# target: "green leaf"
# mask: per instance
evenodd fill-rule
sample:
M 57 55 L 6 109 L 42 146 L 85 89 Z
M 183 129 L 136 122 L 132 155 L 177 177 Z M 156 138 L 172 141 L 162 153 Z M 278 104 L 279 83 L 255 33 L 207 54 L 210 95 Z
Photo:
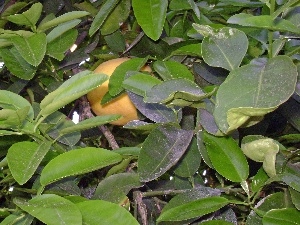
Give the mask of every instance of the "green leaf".
M 119 162 L 123 159 L 119 154 L 113 152 L 102 148 L 86 147 L 87 148 L 76 149 L 62 154 L 58 156 L 53 159 L 46 165 L 42 171 L 40 179 L 41 185 L 45 186 L 56 181 L 65 177 L 70 176 L 87 173 Z
M 214 196 L 216 197 L 209 197 L 201 199 L 187 203 L 183 203 L 182 205 L 163 211 L 157 220 L 158 222 L 167 221 L 180 221 L 202 216 L 215 211 L 221 208 L 229 203 L 229 202 L 226 198 L 220 197 Z
M 102 25 L 101 30 L 101 35 L 107 35 L 112 33 L 119 29 L 120 25 L 121 24 L 127 19 L 130 12 L 131 6 L 131 1 L 129 0 L 121 0 L 107 17 Z
M 21 10 L 28 5 L 26 2 L 15 2 L 15 3 L 9 6 L 1 13 L 1 17 L 4 18 L 10 15 L 12 15 L 16 14 Z
M 196 172 L 200 166 L 201 160 L 201 156 L 198 150 L 197 142 L 196 138 L 193 138 L 188 149 L 187 149 L 185 153 L 181 159 L 177 164 L 174 170 L 174 173 L 179 176 L 184 177 L 192 177 Z
M 139 71 L 145 64 L 147 60 L 148 59 L 140 58 L 133 58 L 129 60 L 122 63 L 116 68 L 112 74 L 109 79 L 109 94 L 113 96 L 115 96 L 120 93 L 123 89 L 122 84 L 125 78 L 126 73 L 129 71 Z
M 247 65 L 241 67 L 232 71 L 220 86 L 216 96 L 216 105 L 214 115 L 217 124 L 222 132 L 227 133 L 243 125 L 250 125 L 260 121 L 265 114 L 274 110 L 281 104 L 288 100 L 290 96 L 294 93 L 297 77 L 297 68 L 289 57 L 285 56 L 278 56 L 271 59 L 258 59 Z
M 56 39 L 62 36 L 62 35 L 76 26 L 82 21 L 78 19 L 75 19 L 70 21 L 59 25 L 53 29 L 47 35 L 47 42 L 48 44 L 55 40 Z
M 27 212 L 39 220 L 48 225 L 82 225 L 82 217 L 80 212 L 76 205 L 70 201 L 62 197 L 52 194 L 44 194 L 35 197 L 27 202 L 18 199 L 14 199 L 14 203 L 23 210 Z
M 14 144 L 8 149 L 7 158 L 9 168 L 14 178 L 18 183 L 22 185 L 26 183 L 33 175 L 42 160 L 49 150 L 51 146 L 51 142 L 46 141 L 38 145 L 36 142 L 22 141 L 24 142 L 18 142 Z
M 101 75 L 96 75 L 89 71 L 83 71 L 73 76 L 62 84 L 59 88 L 45 96 L 45 98 L 41 101 L 40 108 L 41 108 L 40 115 L 47 116 L 69 103 L 73 101 L 87 93 L 95 88 L 100 85 L 108 79 L 108 76 L 103 74 Z
M 115 174 L 106 178 L 99 183 L 92 198 L 93 199 L 99 199 L 104 200 L 118 204 L 120 204 L 124 199 L 128 193 L 131 189 L 136 188 L 143 186 L 143 184 L 139 181 L 139 177 L 138 174 L 134 173 L 118 173 L 120 174 Z
M 22 212 L 18 211 L 11 214 L 6 217 L 1 221 L 1 225 L 31 225 L 34 218 L 29 214 Z
M 165 80 L 175 79 L 180 78 L 184 78 L 188 80 L 194 81 L 194 77 L 192 73 L 189 71 L 187 67 L 175 61 L 156 61 L 153 65 L 154 68 L 157 73 Z
M 140 25 L 147 36 L 153 40 L 158 40 L 161 35 L 165 21 L 168 4 L 168 0 L 152 0 L 144 1 L 136 0 L 132 0 L 132 5 L 134 13 L 139 25 Z
M 202 43 L 198 43 L 196 44 L 189 44 L 181 47 L 171 52 L 170 56 L 181 55 L 187 55 L 199 57 L 202 57 L 201 48 Z
M 91 200 L 87 201 L 84 201 L 77 204 L 77 206 L 81 212 L 82 216 L 82 220 L 83 224 L 88 225 L 113 225 L 111 224 L 120 225 L 139 225 L 139 224 L 133 216 L 124 208 L 116 204 L 101 200 Z
M 65 55 L 64 53 L 74 44 L 78 35 L 78 31 L 76 29 L 72 29 L 62 34 L 60 37 L 55 39 L 49 43 L 48 43 L 47 47 L 47 51 L 46 54 L 60 61 L 64 59 Z
M 116 6 L 119 2 L 121 0 L 108 0 L 102 5 L 99 11 L 95 17 L 93 21 L 89 30 L 89 35 L 91 36 L 95 34 L 100 28 L 104 22 L 105 20 Z
M 217 32 L 211 34 L 203 39 L 202 46 L 202 56 L 204 61 L 209 65 L 215 67 L 221 67 L 231 71 L 239 67 L 243 59 L 246 54 L 248 47 L 248 41 L 247 37 L 245 33 L 237 29 L 233 28 L 226 27 L 221 29 Z M 197 25 L 193 25 L 197 29 Z M 235 50 L 238 49 L 238 51 Z
M 102 125 L 116 120 L 120 118 L 122 116 L 116 115 L 105 115 L 101 116 L 98 116 L 84 120 L 76 124 L 69 127 L 64 128 L 58 132 L 62 135 L 75 132 L 85 130 L 94 127 Z
M 41 24 L 39 26 L 37 30 L 39 32 L 43 32 L 51 28 L 63 23 L 76 19 L 89 15 L 89 13 L 84 11 L 73 11 L 64 14 L 56 18 Z
M 262 220 L 264 225 L 271 225 L 275 224 L 282 225 L 298 225 L 300 220 L 300 213 L 297 209 L 291 208 L 287 208 L 285 209 L 273 209 L 269 211 L 264 215 L 263 220 Z
M 293 203 L 295 207 L 299 210 L 300 210 L 300 192 L 297 191 L 291 188 L 289 188 L 289 190 L 291 197 Z
M 25 80 L 29 80 L 33 78 L 36 72 L 36 68 L 31 65 L 23 58 L 15 47 L 13 47 L 9 49 L 7 48 L 2 48 L 0 52 L 0 53 L 5 65 L 12 74 L 20 78 Z
M 185 152 L 189 145 L 193 135 L 193 131 L 179 129 L 171 125 L 166 124 L 158 127 L 151 131 L 151 132 L 143 143 L 142 147 L 138 161 L 138 172 L 140 176 L 140 180 L 144 182 L 150 181 L 155 179 L 159 177 L 172 167 L 174 165 L 175 165 Z M 155 148 L 152 147 L 155 146 Z
M 41 15 L 43 6 L 41 3 L 35 3 L 26 11 L 21 14 L 10 15 L 6 18 L 10 21 L 14 23 L 19 25 L 23 25 L 32 27 L 35 26 Z
M 276 174 L 275 164 L 276 160 L 276 155 L 279 151 L 279 146 L 277 142 L 270 138 L 262 138 L 252 141 L 246 142 L 246 137 L 245 137 L 242 142 L 241 148 L 245 155 L 251 159 L 257 162 L 263 162 L 263 167 L 265 171 L 269 176 L 270 177 L 274 177 Z
M 11 40 L 14 45 L 23 58 L 30 64 L 34 66 L 38 66 L 42 61 L 46 52 L 47 41 L 46 40 L 46 34 L 42 33 L 38 33 L 28 37 L 24 37 L 18 36 L 11 38 Z
M 222 137 L 217 137 L 204 132 L 203 135 L 203 140 L 207 150 L 210 159 L 213 165 L 217 172 L 229 180 L 236 182 L 241 182 L 247 179 L 249 173 L 249 169 L 247 161 L 242 151 L 234 139 L 228 136 Z
M 164 123 L 173 122 L 177 123 L 179 119 L 179 113 L 168 107 L 162 104 L 154 103 L 145 103 L 142 96 L 140 96 L 130 92 L 128 92 L 128 94 L 131 100 L 134 104 L 137 109 L 146 117 L 152 121 L 156 123 Z M 132 121 L 132 123 L 138 123 L 142 121 L 140 121 Z M 149 126 L 152 128 L 153 124 Z M 144 125 L 146 124 L 142 124 L 140 125 Z
M 126 89 L 136 94 L 141 96 L 145 96 L 145 92 L 153 87 L 153 86 L 158 84 L 162 82 L 158 79 L 152 76 L 139 72 L 133 72 L 133 74 L 128 78 L 123 81 L 123 85 L 122 86 Z
M 0 107 L 2 107 L 4 109 L 9 109 L 16 110 L 21 109 L 27 107 L 29 108 L 28 112 L 27 116 L 28 114 L 29 119 L 33 119 L 34 117 L 34 112 L 32 107 L 30 103 L 24 98 L 19 95 L 9 91 L 5 90 L 0 90 Z
M 221 220 L 212 220 L 208 221 L 205 221 L 200 224 L 202 225 L 232 225 L 233 223 L 227 221 Z
M 266 15 L 254 16 L 250 14 L 241 13 L 231 16 L 227 21 L 228 23 L 241 25 L 242 26 L 248 26 L 252 27 L 263 28 L 276 31 L 285 32 L 290 32 L 298 34 L 300 34 L 299 28 L 289 21 L 278 17 L 274 19 L 271 15 Z
M 177 105 L 175 100 L 184 100 L 186 101 L 186 105 L 190 105 L 194 102 L 198 102 L 203 100 L 203 99 L 207 97 L 207 94 L 202 91 L 194 82 L 181 78 L 177 79 L 175 79 L 167 80 L 163 82 L 152 87 L 150 90 L 146 91 L 146 96 L 144 99 L 145 102 L 152 103 L 163 103 L 169 105 Z

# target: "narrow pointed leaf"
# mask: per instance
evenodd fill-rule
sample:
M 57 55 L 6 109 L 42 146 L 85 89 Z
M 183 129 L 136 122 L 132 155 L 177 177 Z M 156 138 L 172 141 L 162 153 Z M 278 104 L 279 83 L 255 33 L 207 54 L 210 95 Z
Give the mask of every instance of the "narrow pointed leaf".
M 120 118 L 122 116 L 118 115 L 105 115 L 103 116 L 98 116 L 88 119 L 82 121 L 72 126 L 64 128 L 65 129 L 60 130 L 59 134 L 60 133 L 62 135 L 75 132 L 80 131 L 87 129 L 105 124 L 116 120 Z
M 158 222 L 167 221 L 180 221 L 202 216 L 215 211 L 221 208 L 229 203 L 229 201 L 225 198 L 216 196 L 214 197 L 210 197 L 201 199 L 184 204 L 181 205 L 167 210 L 162 213 L 161 214 L 157 220 Z
M 7 155 L 7 159 L 10 170 L 15 180 L 21 185 L 27 182 L 31 178 L 38 167 L 40 163 L 49 150 L 51 146 L 51 142 L 44 142 L 39 145 L 35 142 L 23 141 L 25 142 L 18 142 L 12 145 L 9 149 Z
M 37 30 L 40 32 L 43 32 L 51 28 L 63 23 L 76 19 L 89 15 L 89 13 L 84 11 L 73 11 L 64 14 L 56 18 L 44 23 L 39 26 Z
M 81 212 L 82 216 L 82 220 L 83 224 L 90 225 L 110 225 L 114 224 L 119 225 L 139 225 L 139 224 L 133 216 L 124 208 L 116 204 L 109 202 L 101 200 L 88 200 L 90 201 L 85 201 L 78 203 L 77 202 L 77 206 Z
M 193 135 L 193 131 L 179 129 L 174 126 L 168 125 L 163 125 L 151 131 L 151 132 L 143 144 L 141 152 L 138 161 L 138 171 L 140 176 L 140 180 L 144 182 L 150 181 L 159 177 L 177 163 L 188 147 Z M 152 147 L 155 146 L 155 148 Z
M 120 162 L 122 159 L 121 155 L 105 149 L 99 148 L 89 147 L 85 147 L 87 148 L 76 149 L 62 154 L 51 160 L 44 168 L 41 174 L 40 181 L 43 186 L 47 185 L 53 182 L 68 176 L 70 176 L 87 173 L 110 165 Z
M 17 199 L 14 200 L 14 203 L 23 210 L 35 217 L 39 220 L 48 225 L 82 225 L 82 217 L 80 212 L 76 205 L 70 201 L 64 198 L 57 195 L 51 194 L 44 194 L 33 198 L 27 202 Z
M 120 0 L 108 0 L 110 1 L 106 1 L 101 7 L 99 11 L 95 17 L 93 21 L 89 30 L 89 35 L 91 36 L 95 34 L 100 28 L 102 24 L 103 24 L 105 20 L 116 6 Z
M 21 14 L 17 14 L 11 15 L 8 16 L 7 19 L 12 22 L 19 25 L 31 26 L 31 27 L 35 26 L 41 15 L 43 5 L 40 3 L 35 3 L 26 11 Z
M 42 61 L 46 52 L 46 44 L 47 46 L 46 35 L 43 33 L 38 33 L 28 37 L 24 37 L 18 36 L 11 39 L 12 42 L 18 51 L 25 60 L 30 64 L 34 66 L 38 66 Z
M 255 120 L 259 121 L 260 117 L 274 110 L 281 104 L 288 100 L 294 92 L 297 79 L 297 68 L 289 57 L 285 56 L 278 56 L 268 60 L 264 59 L 259 59 L 237 69 L 231 72 L 223 83 L 219 87 L 216 97 L 216 105 L 214 115 L 217 124 L 221 131 L 225 133 L 235 129 L 244 124 L 250 122 L 251 118 Z
M 147 36 L 154 40 L 158 40 L 161 35 L 163 27 L 165 22 L 168 3 L 168 1 L 166 0 L 146 0 L 148 1 L 133 0 L 132 2 L 133 10 L 139 24 L 140 25 Z
M 273 16 L 267 15 L 254 16 L 250 14 L 241 13 L 239 14 L 233 15 L 233 16 L 229 18 L 227 22 L 232 24 L 236 24 L 244 26 L 248 26 L 252 27 L 263 28 L 276 31 L 286 32 L 290 32 L 298 34 L 300 34 L 299 28 L 291 22 L 282 18 L 278 17 L 274 20 Z
M 63 83 L 59 88 L 52 92 L 47 95 L 42 101 L 40 105 L 41 109 L 40 115 L 47 116 L 61 108 L 67 104 L 73 101 L 87 93 L 95 88 L 100 85 L 108 79 L 108 76 L 103 74 L 103 76 L 97 76 L 89 71 L 84 71 L 75 75 Z
M 249 173 L 249 169 L 247 161 L 242 151 L 239 147 L 237 143 L 230 137 L 217 137 L 209 134 L 205 132 L 203 135 L 203 140 L 205 144 L 209 157 L 216 171 L 229 180 L 236 182 L 241 182 L 247 179 Z

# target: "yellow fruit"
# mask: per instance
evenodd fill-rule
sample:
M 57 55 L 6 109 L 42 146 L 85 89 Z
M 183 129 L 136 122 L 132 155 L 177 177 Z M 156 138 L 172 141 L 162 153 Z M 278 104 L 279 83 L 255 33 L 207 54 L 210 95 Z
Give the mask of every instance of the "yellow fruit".
M 101 101 L 103 97 L 108 91 L 108 85 L 109 81 L 107 81 L 87 94 L 87 97 L 91 108 L 94 113 L 99 116 L 103 115 L 107 115 L 118 114 L 123 116 L 118 120 L 111 122 L 111 124 L 118 125 L 124 125 L 130 121 L 139 119 L 138 118 L 137 110 L 126 93 L 121 94 L 116 98 L 106 104 L 101 105 Z M 103 73 L 109 76 L 113 73 L 117 66 L 126 61 L 130 58 L 118 58 L 116 59 L 109 60 L 99 65 L 95 70 L 96 73 Z M 150 72 L 151 70 L 149 66 L 146 66 L 141 70 Z

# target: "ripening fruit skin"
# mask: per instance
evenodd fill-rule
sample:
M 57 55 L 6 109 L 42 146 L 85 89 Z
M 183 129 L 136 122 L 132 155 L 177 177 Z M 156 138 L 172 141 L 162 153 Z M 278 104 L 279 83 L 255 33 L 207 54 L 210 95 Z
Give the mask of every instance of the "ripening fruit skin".
M 118 125 L 122 126 L 126 124 L 130 121 L 138 119 L 138 115 L 137 110 L 133 103 L 131 101 L 127 94 L 128 93 L 123 93 L 116 98 L 106 104 L 101 105 L 101 101 L 104 95 L 108 92 L 108 88 L 109 80 L 106 80 L 103 84 L 91 91 L 87 94 L 87 98 L 90 104 L 91 109 L 95 114 L 100 116 L 103 115 L 108 115 L 117 114 L 122 115 L 122 118 L 112 122 L 109 124 Z M 109 76 L 111 76 L 117 66 L 131 58 L 117 58 L 115 59 L 109 60 L 101 64 L 95 69 L 95 73 L 103 73 Z M 145 66 L 141 71 L 151 71 L 150 66 Z

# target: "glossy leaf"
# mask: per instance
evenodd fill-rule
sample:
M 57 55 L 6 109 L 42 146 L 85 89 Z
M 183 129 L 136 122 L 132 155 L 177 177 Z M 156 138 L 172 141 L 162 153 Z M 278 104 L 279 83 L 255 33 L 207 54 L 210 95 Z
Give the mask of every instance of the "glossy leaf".
M 132 5 L 134 12 L 134 14 L 139 24 L 140 25 L 147 36 L 154 40 L 158 40 L 161 35 L 165 21 L 168 4 L 168 0 L 156 0 L 146 1 L 134 0 L 132 1 Z
M 102 125 L 116 120 L 120 118 L 122 116 L 116 115 L 104 115 L 102 116 L 98 116 L 84 120 L 78 123 L 73 125 L 74 126 L 67 127 L 59 131 L 61 132 L 58 132 L 62 135 L 75 132 L 85 130 L 94 127 Z
M 27 38 L 18 36 L 11 39 L 14 45 L 23 58 L 30 64 L 34 66 L 38 66 L 42 61 L 46 52 L 46 44 L 47 46 L 46 35 L 43 33 L 37 33 Z
M 202 216 L 215 211 L 221 208 L 229 203 L 229 202 L 226 198 L 220 197 L 214 196 L 216 197 L 209 197 L 197 200 L 187 203 L 185 203 L 179 206 L 163 211 L 157 220 L 158 222 L 167 221 L 180 221 Z
M 76 205 L 70 201 L 64 198 L 57 195 L 51 194 L 44 194 L 35 197 L 27 202 L 17 199 L 14 200 L 14 203 L 23 210 L 35 217 L 39 220 L 48 225 L 82 225 L 82 217 L 80 212 Z
M 231 71 L 239 67 L 247 51 L 248 47 L 248 41 L 247 37 L 244 32 L 234 28 L 225 27 L 221 29 L 216 33 L 214 32 L 208 36 L 203 38 L 202 47 L 202 53 L 203 59 L 208 65 L 216 67 L 221 67 L 230 71 Z M 196 24 L 193 28 L 200 29 Z
M 108 75 L 97 76 L 89 71 L 83 71 L 73 76 L 62 84 L 59 88 L 45 96 L 40 105 L 41 108 L 40 115 L 47 116 L 69 103 L 73 101 L 87 93 L 95 88 L 104 82 L 108 79 Z
M 221 220 L 212 220 L 208 221 L 205 221 L 200 224 L 204 225 L 232 225 L 233 223 L 227 221 Z
M 86 147 L 87 148 L 76 149 L 62 154 L 58 156 L 53 159 L 46 165 L 42 171 L 40 179 L 41 185 L 45 186 L 49 184 L 65 177 L 70 176 L 87 173 L 119 162 L 123 159 L 119 154 L 113 152 L 102 148 Z
M 158 103 L 173 104 L 172 101 L 179 99 L 185 100 L 189 102 L 198 101 L 200 101 L 206 97 L 207 97 L 206 93 L 205 93 L 193 82 L 192 81 L 180 78 L 181 79 L 173 79 L 165 81 L 152 87 L 150 90 L 146 91 L 146 97 L 144 98 L 145 102 L 152 103 Z
M 127 210 L 120 206 L 116 204 L 109 202 L 101 200 L 88 200 L 90 201 L 85 201 L 78 203 L 77 202 L 77 206 L 81 212 L 82 216 L 82 220 L 83 224 L 90 225 L 110 225 L 114 224 L 119 225 L 139 225 L 139 224 L 133 216 Z
M 95 34 L 100 28 L 104 22 L 105 20 L 116 6 L 120 0 L 108 0 L 110 1 L 106 1 L 101 7 L 99 11 L 95 17 L 93 21 L 89 30 L 89 35 L 91 36 Z
M 155 179 L 159 177 L 177 163 L 182 156 L 186 150 L 193 136 L 193 132 L 191 131 L 179 129 L 174 126 L 168 125 L 162 125 L 151 131 L 151 132 L 143 143 L 142 147 L 138 161 L 138 172 L 140 176 L 140 180 L 144 182 L 150 181 Z M 155 148 L 152 147 L 155 146 Z
M 40 163 L 49 150 L 51 146 L 51 142 L 46 141 L 40 144 L 38 144 L 35 142 L 23 141 L 25 142 L 18 142 L 12 145 L 9 149 L 7 155 L 7 159 L 10 170 L 15 180 L 21 185 L 27 182 L 31 178 L 38 167 Z
M 1 222 L 1 225 L 31 225 L 34 219 L 34 217 L 29 214 L 25 213 L 23 213 L 17 212 L 13 213 L 4 218 Z
M 143 186 L 143 184 L 139 181 L 139 177 L 138 174 L 134 173 L 118 173 L 120 174 L 115 174 L 106 178 L 99 183 L 92 198 L 93 199 L 99 199 L 104 200 L 118 204 L 120 204 L 122 201 L 126 196 L 131 189 L 136 188 Z
M 269 195 L 260 200 L 255 207 L 257 209 L 261 211 L 262 212 L 267 212 L 274 209 L 288 208 L 292 207 L 292 204 L 290 198 L 289 200 L 288 192 L 284 193 L 285 192 L 278 192 Z M 262 214 L 258 215 L 255 211 L 251 211 L 248 216 L 247 219 L 247 225 L 256 224 L 263 224 L 262 221 Z
M 49 43 L 48 43 L 47 47 L 47 51 L 46 54 L 60 61 L 64 59 L 65 55 L 65 53 L 75 42 L 78 35 L 78 31 L 74 29 L 70 30 L 61 35 L 60 37 L 55 39 Z
M 14 47 L 13 47 L 9 49 L 7 48 L 2 48 L 0 52 L 2 58 L 6 66 L 12 74 L 20 78 L 25 80 L 29 80 L 33 78 L 36 72 L 36 68 L 30 64 L 19 54 L 18 50 Z
M 62 35 L 76 26 L 81 22 L 79 19 L 75 19 L 70 21 L 59 25 L 53 29 L 47 35 L 47 42 L 48 44 L 55 40 L 56 39 L 62 36 Z
M 297 191 L 291 188 L 289 188 L 289 190 L 291 197 L 293 203 L 295 207 L 299 210 L 300 210 L 300 192 Z
M 299 224 L 300 218 L 300 212 L 296 209 L 291 208 L 288 208 L 284 209 L 273 209 L 268 212 L 264 215 L 263 220 L 262 220 L 264 225 L 271 225 L 275 224 L 282 225 L 295 225 Z
M 237 144 L 233 138 L 227 136 L 225 137 L 217 137 L 209 134 L 205 132 L 203 135 L 203 140 L 207 150 L 210 159 L 213 165 L 217 172 L 229 180 L 236 182 L 241 182 L 247 179 L 249 173 L 249 169 L 247 161 L 242 151 Z
M 130 92 L 128 92 L 128 94 L 131 100 L 139 111 L 140 112 L 146 117 L 152 121 L 158 123 L 178 122 L 179 118 L 178 119 L 178 114 L 173 109 L 169 108 L 162 104 L 154 103 L 146 103 L 143 101 L 143 97 Z
M 241 67 L 231 72 L 224 82 L 219 87 L 216 97 L 216 105 L 214 115 L 217 124 L 222 132 L 227 133 L 243 125 L 251 124 L 252 120 L 255 122 L 259 122 L 265 114 L 271 112 L 288 99 L 293 93 L 295 88 L 297 76 L 297 70 L 291 59 L 286 56 L 278 56 L 268 60 L 262 59 L 254 61 L 250 64 Z
M 58 17 L 44 23 L 43 23 L 39 25 L 37 30 L 40 32 L 43 32 L 51 28 L 69 21 L 83 17 L 89 15 L 89 13 L 84 11 L 71 11 L 73 12 L 68 12 Z
M 157 73 L 165 80 L 181 78 L 185 78 L 185 79 L 193 81 L 194 79 L 193 75 L 192 74 L 188 69 L 187 67 L 175 61 L 156 61 L 153 65 L 154 68 Z
M 125 79 L 122 86 L 127 90 L 131 91 L 132 92 L 141 96 L 145 96 L 145 92 L 153 87 L 153 86 L 158 84 L 162 81 L 152 76 L 138 72 L 133 72 L 133 73 L 129 78 Z
M 197 141 L 198 149 L 200 153 L 202 158 L 206 164 L 207 165 L 211 168 L 214 168 L 214 166 L 213 166 L 209 157 L 208 154 L 206 147 L 204 144 L 203 137 L 203 135 L 205 131 L 198 131 L 196 135 L 197 137 Z
M 198 150 L 196 138 L 193 138 L 190 144 L 190 145 L 181 159 L 177 164 L 174 170 L 174 173 L 179 176 L 184 177 L 192 177 L 196 172 L 200 166 L 201 160 L 201 156 Z
M 196 201 L 194 200 L 198 200 L 215 196 L 219 196 L 221 195 L 221 191 L 218 189 L 216 189 L 199 185 L 199 186 L 192 189 L 187 189 L 182 193 L 175 196 L 165 205 L 162 211 L 163 212 L 173 208 L 175 208 L 182 205 L 182 203 L 190 203 Z
M 15 93 L 5 90 L 0 90 L 0 107 L 4 109 L 9 109 L 16 110 L 21 109 L 25 107 L 28 107 L 28 118 L 33 119 L 34 117 L 34 113 L 33 109 L 31 105 L 26 99 Z
M 100 30 L 102 35 L 107 35 L 112 33 L 119 29 L 120 25 L 121 24 L 126 20 L 130 12 L 131 6 L 131 1 L 129 0 L 121 0 L 116 6 L 108 16 L 102 25 Z
M 290 32 L 298 34 L 300 34 L 299 30 L 294 24 L 287 20 L 277 17 L 275 20 L 272 16 L 268 15 L 253 16 L 253 15 L 242 13 L 234 15 L 227 20 L 228 23 L 241 25 L 243 26 L 247 26 L 261 28 L 278 31 L 285 32 Z
M 21 14 L 10 15 L 6 18 L 10 21 L 16 24 L 21 25 L 31 26 L 31 27 L 35 26 L 41 15 L 43 6 L 41 3 L 35 3 L 26 11 Z
M 109 94 L 112 94 L 110 95 L 115 96 L 120 93 L 123 89 L 122 84 L 125 78 L 126 73 L 129 71 L 139 71 L 145 64 L 147 59 L 141 58 L 133 58 L 129 60 L 122 63 L 116 68 L 112 74 L 109 79 Z
M 177 49 L 172 52 L 171 51 L 171 56 L 180 55 L 188 55 L 193 56 L 202 57 L 201 48 L 201 43 L 196 43 L 198 44 L 189 44 L 181 47 Z

